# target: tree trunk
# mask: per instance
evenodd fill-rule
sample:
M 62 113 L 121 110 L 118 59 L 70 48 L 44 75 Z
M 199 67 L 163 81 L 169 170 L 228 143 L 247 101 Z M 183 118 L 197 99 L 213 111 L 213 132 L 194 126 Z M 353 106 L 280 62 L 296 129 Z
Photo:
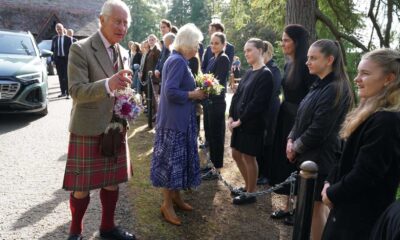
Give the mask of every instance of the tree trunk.
M 287 0 L 285 24 L 300 24 L 304 26 L 308 30 L 310 34 L 310 43 L 314 42 L 316 39 L 316 21 L 315 10 L 317 5 L 315 0 Z

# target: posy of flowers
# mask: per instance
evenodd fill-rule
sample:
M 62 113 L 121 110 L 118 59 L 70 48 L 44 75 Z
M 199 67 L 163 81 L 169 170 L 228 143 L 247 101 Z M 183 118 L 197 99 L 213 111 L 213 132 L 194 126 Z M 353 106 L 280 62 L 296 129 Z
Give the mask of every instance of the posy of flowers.
M 204 74 L 200 73 L 196 76 L 195 83 L 196 81 L 196 86 L 202 90 L 207 94 L 218 95 L 220 95 L 224 88 L 224 86 L 220 85 L 219 80 L 216 79 L 213 74 Z
M 141 111 L 142 111 L 142 106 L 138 103 L 141 101 L 135 97 L 135 93 L 130 87 L 127 88 L 123 90 L 119 90 L 115 92 L 116 101 L 114 107 L 114 112 L 119 118 L 127 120 L 128 122 L 132 122 L 133 121 L 139 116 Z

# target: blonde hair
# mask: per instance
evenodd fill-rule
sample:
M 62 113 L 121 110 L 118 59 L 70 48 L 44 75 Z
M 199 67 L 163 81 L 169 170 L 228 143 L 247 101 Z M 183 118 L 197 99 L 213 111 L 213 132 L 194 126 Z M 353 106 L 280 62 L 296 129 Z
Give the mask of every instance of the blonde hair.
M 390 49 L 378 49 L 365 54 L 362 58 L 362 60 L 369 60 L 377 64 L 384 74 L 394 74 L 395 78 L 384 87 L 381 92 L 369 98 L 360 100 L 360 105 L 347 115 L 340 132 L 340 136 L 345 139 L 346 139 L 369 117 L 374 113 L 380 111 L 388 111 L 395 112 L 400 111 L 400 52 Z
M 183 54 L 184 53 L 199 49 L 198 48 L 199 44 L 203 39 L 203 36 L 200 30 L 192 23 L 188 23 L 179 29 L 174 42 L 173 48 L 177 51 Z
M 273 57 L 274 49 L 272 44 L 268 41 L 263 41 L 263 42 L 265 46 L 266 52 L 263 54 L 268 54 L 266 55 L 270 57 L 268 58 L 272 58 Z

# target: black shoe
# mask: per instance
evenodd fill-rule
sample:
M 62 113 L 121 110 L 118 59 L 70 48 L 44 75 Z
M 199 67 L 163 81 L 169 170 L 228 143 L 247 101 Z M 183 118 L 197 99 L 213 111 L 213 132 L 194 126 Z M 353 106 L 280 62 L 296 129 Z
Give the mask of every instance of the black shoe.
M 69 95 L 66 95 L 66 99 L 69 99 L 70 98 Z
M 84 238 L 80 235 L 72 234 L 74 235 L 69 235 L 68 239 L 66 240 L 81 240 Z
M 218 173 L 214 172 L 216 171 L 211 170 L 209 171 L 203 175 L 201 177 L 202 180 L 215 180 L 219 178 L 218 175 Z
M 65 94 L 61 94 L 57 96 L 58 98 L 65 97 L 67 95 Z
M 102 239 L 117 240 L 134 240 L 136 239 L 135 235 L 132 234 L 126 231 L 125 231 L 118 227 L 115 227 L 115 228 L 109 231 L 101 231 L 100 229 L 100 236 Z
M 234 197 L 240 196 L 243 192 L 246 192 L 246 189 L 243 187 L 239 187 L 241 188 L 234 188 L 231 192 L 231 196 Z
M 287 216 L 284 220 L 284 224 L 290 226 L 294 226 L 294 216 L 292 215 Z
M 242 196 L 238 196 L 233 199 L 233 204 L 237 205 L 241 205 L 254 203 L 256 202 L 256 198 L 255 196 L 251 196 L 241 195 Z
M 269 182 L 267 178 L 265 177 L 261 177 L 257 179 L 257 185 L 267 185 Z
M 206 167 L 200 168 L 201 173 L 204 174 L 210 171 L 211 171 L 212 168 L 208 166 L 204 166 Z
M 290 212 L 288 212 L 281 210 L 276 210 L 278 211 L 274 211 L 271 215 L 270 217 L 273 219 L 282 219 L 287 217 L 290 216 Z

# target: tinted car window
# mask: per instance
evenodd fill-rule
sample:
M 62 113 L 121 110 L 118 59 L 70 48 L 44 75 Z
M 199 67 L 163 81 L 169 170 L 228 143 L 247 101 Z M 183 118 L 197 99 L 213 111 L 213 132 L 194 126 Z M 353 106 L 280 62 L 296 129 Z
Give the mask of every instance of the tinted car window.
M 31 56 L 35 56 L 37 55 L 32 42 L 31 38 L 27 36 L 4 34 L 0 34 L 0 53 L 5 54 L 27 55 Z

